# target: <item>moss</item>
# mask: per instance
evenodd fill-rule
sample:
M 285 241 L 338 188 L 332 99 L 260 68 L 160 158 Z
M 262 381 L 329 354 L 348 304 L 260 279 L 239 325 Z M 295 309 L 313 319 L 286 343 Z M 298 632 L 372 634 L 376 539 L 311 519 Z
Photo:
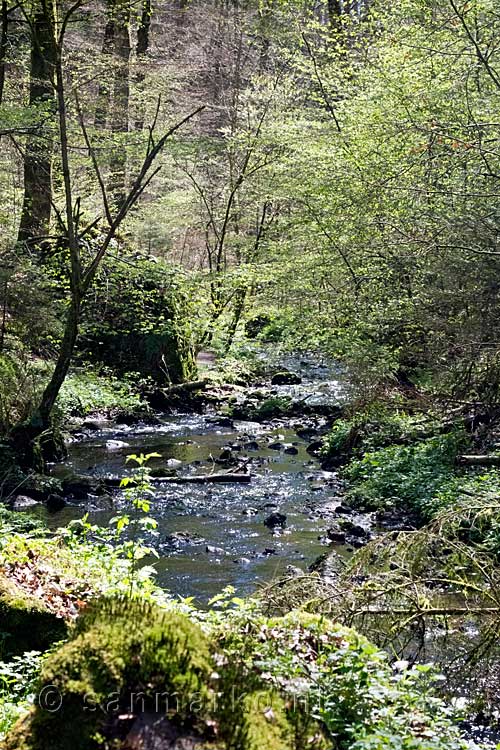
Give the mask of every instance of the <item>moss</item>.
M 5 576 L 0 574 L 0 628 L 1 632 L 0 651 L 0 658 L 3 659 L 32 650 L 43 651 L 55 642 L 65 637 L 66 633 L 66 625 L 62 620 L 48 610 L 40 600 L 27 594 Z
M 243 747 L 247 750 L 291 750 L 294 746 L 292 729 L 288 720 L 284 701 L 277 692 L 264 690 L 251 693 L 244 698 L 243 703 L 241 734 L 242 742 L 236 746 Z
M 193 695 L 198 704 L 207 705 L 208 683 L 212 668 L 206 639 L 201 630 L 182 615 L 166 612 L 144 601 L 115 599 L 98 602 L 77 624 L 70 641 L 49 657 L 42 671 L 40 686 L 41 691 L 49 688 L 61 696 L 61 708 L 52 713 L 39 706 L 30 715 L 27 721 L 19 722 L 6 740 L 6 750 L 91 750 L 101 745 L 94 739 L 97 734 L 105 734 L 114 718 L 121 714 L 161 710 L 173 707 L 176 717 L 182 721 L 190 721 Z

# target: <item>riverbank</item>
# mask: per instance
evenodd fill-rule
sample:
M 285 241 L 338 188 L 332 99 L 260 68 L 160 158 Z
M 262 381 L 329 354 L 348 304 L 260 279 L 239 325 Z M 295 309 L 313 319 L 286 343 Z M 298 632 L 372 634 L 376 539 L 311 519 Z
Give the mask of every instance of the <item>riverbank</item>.
M 494 499 L 500 482 L 495 469 L 466 466 L 458 459 L 465 453 L 495 456 L 494 433 L 471 429 L 462 415 L 451 424 L 434 412 L 429 416 L 398 392 L 365 410 L 344 400 L 338 375 L 321 366 L 311 378 L 282 368 L 248 386 L 214 382 L 189 393 L 190 413 L 178 413 L 178 393 L 169 413 L 142 409 L 101 411 L 73 417 L 66 461 L 51 468 L 52 491 L 56 485 L 65 504 L 57 508 L 25 495 L 12 519 L 43 518 L 45 552 L 26 552 L 38 562 L 23 567 L 11 548 L 4 559 L 4 572 L 22 584 L 26 578 L 52 590 L 53 578 L 41 573 L 55 548 L 62 552 L 70 537 L 77 546 L 81 541 L 63 527 L 84 530 L 86 541 L 74 559 L 90 583 L 92 565 L 102 572 L 115 567 L 116 577 L 89 587 L 88 596 L 69 595 L 66 603 L 74 618 L 98 593 L 118 591 L 121 563 L 107 551 L 117 547 L 104 542 L 94 560 L 94 545 L 113 517 L 125 514 L 127 501 L 118 479 L 130 473 L 125 461 L 128 454 L 155 453 L 149 462 L 154 489 L 150 505 L 155 527 L 144 536 L 154 554 L 144 561 L 155 565 L 156 583 L 145 569 L 146 596 L 165 603 L 195 598 L 203 604 L 227 586 L 257 602 L 265 615 L 299 610 L 313 612 L 356 629 L 409 664 L 434 661 L 446 675 L 444 694 L 464 708 L 478 738 L 478 724 L 495 725 L 495 674 L 498 657 L 488 633 L 497 632 L 497 527 L 498 508 Z M 72 575 L 62 574 L 62 588 L 72 590 Z M 54 570 L 65 566 L 64 556 L 54 561 Z M 226 479 L 216 483 L 206 480 L 215 475 Z M 459 679 L 467 663 L 468 681 Z M 234 483 L 233 476 L 247 477 L 244 483 Z
M 295 750 L 330 747 L 334 736 L 339 748 L 369 748 L 389 734 L 412 747 L 437 750 L 463 747 L 444 704 L 435 698 L 428 671 L 390 666 L 386 656 L 351 629 L 338 626 L 326 618 L 293 612 L 285 617 L 269 617 L 258 600 L 236 598 L 231 588 L 212 600 L 209 611 L 197 611 L 189 601 L 171 600 L 149 583 L 137 583 L 133 594 L 123 595 L 129 562 L 118 558 L 108 547 L 108 559 L 90 539 L 46 534 L 40 529 L 10 531 L 10 542 L 1 534 L 0 559 L 2 574 L 17 586 L 16 631 L 12 631 L 10 661 L 0 663 L 0 673 L 14 675 L 10 683 L 5 682 L 0 700 L 2 743 L 10 750 L 65 750 L 90 747 L 97 731 L 105 743 L 124 742 L 128 748 L 139 734 L 143 749 L 171 747 L 172 735 L 185 738 L 183 747 Z M 21 667 L 15 657 L 18 623 L 32 623 L 41 609 L 67 627 L 67 636 L 59 630 L 53 637 L 66 643 L 52 646 L 43 658 L 31 654 L 23 675 L 26 692 L 22 694 L 15 679 L 21 677 Z M 166 713 L 155 701 L 158 695 L 168 698 L 175 690 L 177 710 Z M 23 648 L 45 645 L 35 640 L 17 645 Z M 4 615 L 12 612 L 12 605 L 2 599 Z M 93 603 L 104 589 L 108 599 Z M 39 637 L 39 631 L 31 627 L 32 639 Z M 75 746 L 74 726 L 78 726 L 78 740 Z M 89 712 L 89 704 L 102 710 Z M 131 700 L 140 691 L 141 701 Z M 29 567 L 32 576 L 21 575 Z

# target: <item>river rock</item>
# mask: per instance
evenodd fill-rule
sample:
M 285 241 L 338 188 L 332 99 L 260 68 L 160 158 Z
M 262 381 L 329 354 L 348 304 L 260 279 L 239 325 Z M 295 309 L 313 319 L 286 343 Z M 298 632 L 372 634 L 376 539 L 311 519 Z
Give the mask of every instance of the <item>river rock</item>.
M 343 532 L 339 526 L 335 525 L 327 529 L 327 538 L 332 542 L 338 544 L 346 544 L 346 534 L 344 530 Z
M 211 424 L 223 427 L 234 428 L 234 423 L 233 419 L 228 416 L 216 416 L 207 418 L 207 422 Z
M 123 441 L 119 440 L 108 440 L 105 445 L 107 450 L 112 451 L 119 450 L 130 447 L 131 446 L 127 443 Z
M 90 494 L 97 495 L 102 495 L 106 490 L 96 478 L 89 476 L 73 476 L 64 479 L 62 483 L 63 490 L 66 495 L 69 495 L 78 500 L 85 500 Z
M 58 512 L 64 508 L 67 504 L 65 500 L 61 495 L 55 494 L 49 494 L 45 502 L 46 507 L 49 513 L 53 513 Z
M 334 511 L 338 514 L 351 515 L 355 512 L 354 511 L 351 507 L 343 503 L 342 503 L 336 507 L 336 511 Z
M 323 441 L 321 440 L 316 440 L 318 441 L 314 441 L 307 446 L 306 451 L 310 454 L 314 455 L 318 455 L 321 451 L 323 447 Z
M 189 532 L 185 531 L 178 531 L 174 532 L 166 537 L 166 542 L 173 547 L 178 548 L 184 545 L 191 544 L 199 544 L 204 543 L 205 540 L 197 534 L 193 534 Z
M 414 531 L 418 526 L 418 519 L 417 515 L 406 511 L 396 510 L 381 510 L 376 515 L 376 521 L 378 526 L 384 529 L 384 531 Z
M 284 452 L 285 454 L 296 455 L 299 453 L 298 448 L 292 445 L 287 445 L 284 450 Z
M 171 469 L 175 469 L 181 467 L 182 465 L 182 461 L 178 459 L 173 458 L 169 458 L 166 462 L 166 466 Z
M 360 524 L 353 521 L 349 519 L 344 518 L 339 521 L 339 525 L 342 531 L 344 531 L 347 535 L 358 538 L 368 538 L 370 534 L 369 530 Z
M 286 524 L 287 516 L 278 511 L 275 511 L 268 516 L 264 521 L 264 524 L 269 528 L 273 529 L 277 527 L 284 527 Z
M 139 415 L 124 411 L 116 413 L 115 421 L 117 424 L 122 425 L 131 426 L 139 424 L 143 420 L 144 415 Z
M 258 514 L 258 509 L 253 507 L 251 507 L 244 509 L 242 512 L 242 514 L 248 516 L 252 516 Z
M 10 505 L 10 508 L 15 511 L 19 511 L 28 509 L 40 504 L 38 501 L 26 495 L 17 495 Z
M 187 730 L 170 721 L 168 717 L 150 713 L 141 713 L 134 721 L 124 741 L 121 745 L 129 750 L 198 750 L 206 745 L 203 739 L 193 730 Z
M 209 554 L 216 555 L 224 555 L 226 554 L 225 550 L 219 547 L 214 546 L 210 545 L 206 545 L 205 551 Z
M 300 384 L 302 381 L 301 377 L 295 373 L 288 371 L 282 371 L 274 374 L 271 379 L 271 385 L 291 385 Z
M 271 450 L 275 450 L 279 451 L 283 448 L 283 444 L 281 442 L 277 441 L 269 444 L 268 447 Z
M 233 458 L 232 451 L 230 446 L 225 446 L 222 450 L 219 456 L 219 461 L 229 461 Z
M 87 421 L 87 420 L 82 423 L 81 428 L 88 431 L 93 432 L 99 431 L 102 429 L 102 425 L 95 421 Z
M 259 449 L 259 445 L 257 441 L 248 441 L 250 442 L 243 443 L 242 447 L 247 450 L 254 451 L 260 450 Z

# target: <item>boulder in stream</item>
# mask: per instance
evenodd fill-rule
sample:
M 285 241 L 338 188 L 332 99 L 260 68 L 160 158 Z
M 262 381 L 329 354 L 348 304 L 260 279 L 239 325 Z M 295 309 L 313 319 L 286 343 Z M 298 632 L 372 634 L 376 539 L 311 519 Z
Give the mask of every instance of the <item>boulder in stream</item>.
M 18 495 L 10 504 L 10 508 L 15 511 L 19 511 L 26 510 L 40 504 L 38 501 L 26 495 Z
M 205 549 L 208 554 L 217 555 L 224 555 L 226 554 L 225 550 L 219 547 L 210 545 L 206 545 Z
M 126 448 L 130 447 L 131 446 L 127 443 L 123 441 L 119 440 L 108 440 L 105 445 L 107 450 L 110 451 L 120 450 Z
M 328 528 L 326 533 L 328 539 L 331 542 L 338 544 L 346 544 L 346 532 L 341 529 L 339 525 L 335 525 L 329 528 Z
M 268 528 L 273 529 L 277 527 L 284 527 L 286 524 L 287 516 L 279 511 L 275 511 L 268 516 L 265 520 L 264 523 Z
M 283 370 L 274 374 L 271 379 L 271 385 L 293 385 L 300 384 L 302 381 L 301 377 L 295 373 L 287 370 Z
M 58 512 L 64 508 L 67 504 L 64 498 L 60 495 L 52 493 L 48 495 L 45 504 L 47 509 L 49 513 L 54 513 Z
M 323 441 L 321 440 L 316 440 L 309 444 L 306 449 L 309 454 L 314 455 L 319 455 L 323 447 Z
M 281 442 L 277 441 L 273 442 L 271 442 L 268 446 L 269 449 L 272 450 L 280 451 L 283 447 L 283 445 Z

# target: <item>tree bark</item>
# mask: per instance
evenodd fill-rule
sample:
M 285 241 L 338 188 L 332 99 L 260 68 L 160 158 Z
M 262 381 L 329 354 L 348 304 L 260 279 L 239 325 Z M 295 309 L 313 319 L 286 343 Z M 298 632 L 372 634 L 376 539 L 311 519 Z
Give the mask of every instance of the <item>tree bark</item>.
M 50 121 L 55 109 L 55 104 L 53 80 L 56 54 L 52 32 L 53 20 L 50 4 L 43 0 L 37 9 L 31 24 L 30 90 L 29 105 L 45 108 L 37 133 L 28 138 L 24 160 L 24 197 L 20 224 L 18 234 L 18 241 L 31 244 L 48 235 L 51 212 L 52 194 L 52 166 L 53 140 Z
M 97 102 L 95 111 L 94 124 L 96 128 L 105 128 L 107 124 L 111 98 L 111 83 L 108 77 L 104 76 L 100 83 L 97 96 Z M 102 54 L 106 56 L 111 55 L 114 42 L 115 23 L 113 18 L 109 18 L 105 27 Z
M 125 145 L 119 135 L 129 131 L 129 105 L 130 91 L 129 78 L 130 72 L 129 68 L 131 51 L 130 34 L 130 6 L 128 3 L 116 11 L 114 42 L 114 72 L 111 132 L 119 136 L 113 147 L 110 166 L 111 172 L 108 187 L 112 204 L 117 207 L 124 201 L 126 189 L 126 172 L 127 162 Z
M 138 70 L 135 79 L 138 95 L 137 110 L 137 114 L 134 125 L 136 130 L 142 130 L 144 126 L 144 115 L 145 109 L 143 101 L 143 86 L 145 79 L 145 70 L 144 72 L 145 61 L 149 48 L 150 31 L 151 21 L 151 0 L 143 0 L 142 10 L 137 32 L 136 54 Z
M 9 9 L 8 7 L 7 0 L 2 0 L 1 5 L 1 17 L 0 40 L 0 106 L 2 103 L 5 83 L 6 63 L 8 44 Z

